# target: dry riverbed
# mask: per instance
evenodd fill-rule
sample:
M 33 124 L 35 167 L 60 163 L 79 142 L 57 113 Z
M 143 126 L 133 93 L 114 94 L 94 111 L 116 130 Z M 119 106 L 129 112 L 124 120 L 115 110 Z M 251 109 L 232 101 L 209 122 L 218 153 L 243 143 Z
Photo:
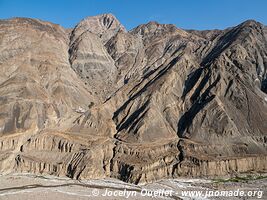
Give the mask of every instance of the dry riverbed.
M 80 181 L 50 176 L 39 176 L 28 174 L 13 174 L 11 175 L 4 175 L 0 176 L 0 200 L 58 200 L 62 199 L 67 200 L 80 200 L 97 199 L 101 200 L 108 199 L 112 200 L 117 199 L 153 199 L 179 199 L 259 199 L 267 199 L 267 179 L 264 175 L 256 176 L 237 177 L 229 179 L 218 179 L 214 180 L 200 179 L 167 179 L 148 184 L 138 185 L 129 184 L 115 179 L 91 180 L 86 180 Z M 190 197 L 189 194 L 183 193 L 190 191 L 202 191 L 202 194 L 197 197 Z M 233 195 L 229 197 L 217 195 L 223 191 L 232 191 Z M 236 196 L 237 192 L 243 191 L 246 196 Z

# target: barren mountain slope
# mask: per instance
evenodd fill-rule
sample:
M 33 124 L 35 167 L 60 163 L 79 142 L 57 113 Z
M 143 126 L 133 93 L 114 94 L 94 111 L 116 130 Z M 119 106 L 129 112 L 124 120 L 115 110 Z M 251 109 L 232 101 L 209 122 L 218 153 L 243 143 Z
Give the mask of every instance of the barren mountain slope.
M 0 21 L 0 61 L 1 65 L 0 84 L 0 130 L 2 135 L 0 139 L 0 168 L 2 172 L 17 171 L 26 171 L 36 173 L 46 173 L 75 178 L 90 178 L 113 177 L 135 183 L 152 181 L 159 178 L 183 176 L 212 176 L 254 171 L 265 171 L 267 166 L 267 74 L 267 27 L 251 19 L 237 26 L 223 30 L 199 31 L 178 29 L 173 25 L 166 25 L 153 22 L 139 26 L 128 33 L 115 17 L 109 14 L 85 18 L 70 32 L 57 25 L 32 19 L 13 19 Z

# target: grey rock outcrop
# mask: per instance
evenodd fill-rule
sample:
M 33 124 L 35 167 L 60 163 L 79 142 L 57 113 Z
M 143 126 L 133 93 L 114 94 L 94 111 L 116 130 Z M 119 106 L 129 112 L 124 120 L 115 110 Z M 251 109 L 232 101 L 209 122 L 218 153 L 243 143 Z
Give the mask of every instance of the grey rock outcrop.
M 264 25 L 251 20 L 225 30 L 209 30 L 205 31 L 183 30 L 171 25 L 152 22 L 139 26 L 128 32 L 111 13 L 83 19 L 73 30 L 66 30 L 58 25 L 33 19 L 17 18 L 0 21 L 0 169 L 2 173 L 15 172 L 26 172 L 50 174 L 75 178 L 92 178 L 115 177 L 128 182 L 148 182 L 162 178 L 185 176 L 219 176 L 254 171 L 266 171 L 267 165 L 267 29 Z

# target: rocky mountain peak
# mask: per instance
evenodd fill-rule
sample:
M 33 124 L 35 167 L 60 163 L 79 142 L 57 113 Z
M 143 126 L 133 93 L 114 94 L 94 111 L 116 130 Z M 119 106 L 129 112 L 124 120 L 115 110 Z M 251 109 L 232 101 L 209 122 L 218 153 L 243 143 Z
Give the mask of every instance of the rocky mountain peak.
M 55 36 L 56 37 L 66 37 L 65 32 L 66 34 L 66 30 L 62 27 L 60 25 L 45 21 L 38 19 L 29 18 L 21 17 L 14 17 L 14 18 L 2 20 L 0 20 L 0 24 L 1 28 L 4 28 L 5 27 L 6 29 L 11 28 L 19 28 L 24 29 L 35 30 L 45 32 Z
M 250 19 L 245 21 L 238 26 L 242 27 L 253 27 L 264 26 L 259 22 L 258 22 L 255 20 Z
M 100 15 L 94 16 L 90 16 L 84 19 L 76 25 L 76 26 L 73 30 L 73 34 L 75 31 L 75 35 L 71 34 L 71 38 L 75 40 L 76 39 L 81 35 L 86 32 L 90 32 L 100 37 L 103 43 L 105 43 L 118 32 L 120 31 L 127 32 L 125 28 L 118 20 L 114 15 L 110 14 L 102 14 Z
M 131 31 L 134 34 L 138 34 L 143 36 L 144 37 L 158 36 L 162 36 L 166 34 L 169 35 L 178 35 L 182 37 L 187 37 L 189 36 L 188 32 L 187 32 L 184 30 L 176 27 L 176 25 L 172 24 L 162 24 L 155 21 L 152 21 L 146 24 L 143 24 L 135 28 Z
M 88 17 L 82 20 L 76 27 L 76 29 L 80 29 L 87 30 L 95 34 L 100 35 L 108 31 L 117 31 L 121 30 L 125 32 L 126 32 L 126 30 L 124 26 L 120 23 L 114 15 L 110 14 L 100 14 L 102 15 L 92 16 Z

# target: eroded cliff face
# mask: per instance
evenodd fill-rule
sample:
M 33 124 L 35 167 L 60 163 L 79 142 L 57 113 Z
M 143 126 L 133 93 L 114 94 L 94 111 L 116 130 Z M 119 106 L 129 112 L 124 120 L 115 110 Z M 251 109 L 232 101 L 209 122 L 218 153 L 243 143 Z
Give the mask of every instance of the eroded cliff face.
M 219 176 L 252 171 L 267 171 L 267 74 L 267 29 L 264 25 L 251 20 L 225 30 L 198 31 L 177 29 L 174 25 L 167 25 L 150 22 L 127 32 L 117 19 L 111 13 L 84 19 L 72 30 L 68 31 L 58 25 L 33 19 L 17 18 L 0 21 L 0 169 L 2 173 L 23 172 L 50 174 L 78 179 L 113 177 L 132 183 L 148 182 L 163 178 L 183 176 Z

